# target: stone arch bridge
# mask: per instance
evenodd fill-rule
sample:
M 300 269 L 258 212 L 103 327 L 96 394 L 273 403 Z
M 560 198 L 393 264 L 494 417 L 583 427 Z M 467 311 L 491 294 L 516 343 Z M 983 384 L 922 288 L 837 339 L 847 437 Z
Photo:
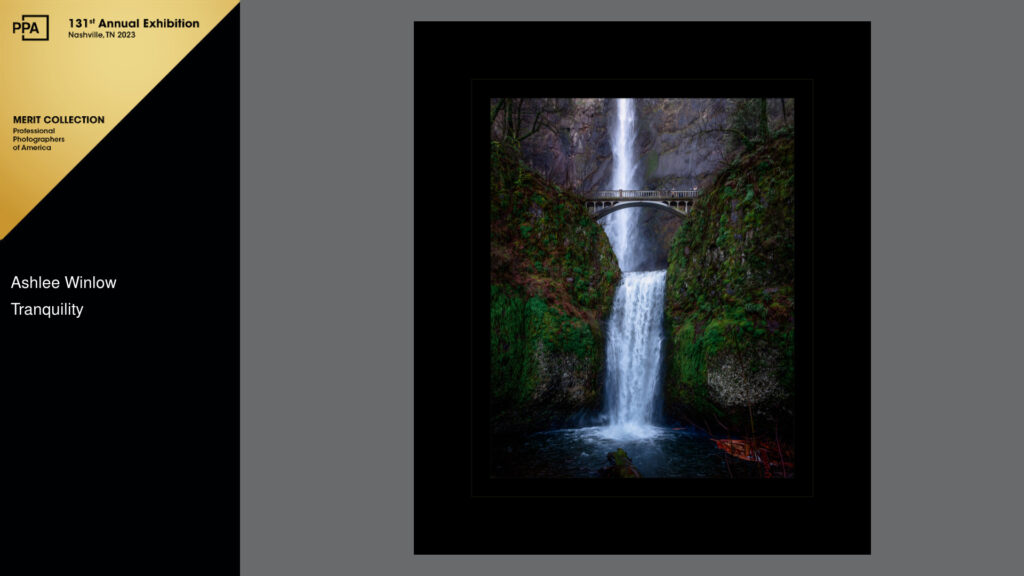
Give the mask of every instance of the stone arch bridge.
M 632 207 L 647 207 L 666 211 L 680 218 L 690 213 L 693 207 L 694 202 L 701 193 L 699 189 L 687 190 L 604 190 L 592 191 L 583 195 L 583 199 L 590 215 L 596 220 L 616 211 Z

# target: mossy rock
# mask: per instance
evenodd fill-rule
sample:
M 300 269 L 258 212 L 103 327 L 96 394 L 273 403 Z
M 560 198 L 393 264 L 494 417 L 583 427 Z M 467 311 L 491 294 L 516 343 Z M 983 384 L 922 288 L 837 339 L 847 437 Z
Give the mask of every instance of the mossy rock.
M 731 164 L 702 195 L 690 217 L 679 227 L 669 253 L 665 314 L 669 345 L 668 372 L 665 385 L 665 409 L 670 416 L 725 434 L 774 433 L 776 424 L 784 437 L 792 432 L 794 374 L 793 363 L 795 241 L 793 139 L 785 134 L 769 144 L 757 147 Z
M 616 451 L 607 453 L 607 459 L 610 465 L 601 469 L 599 474 L 603 477 L 614 478 L 641 478 L 642 476 L 634 466 L 624 449 L 618 448 Z
M 490 389 L 492 431 L 499 432 L 537 430 L 556 426 L 584 410 L 599 408 L 604 352 L 603 321 L 608 317 L 620 272 L 607 237 L 576 196 L 552 184 L 525 166 L 515 149 L 497 142 L 492 144 L 490 205 L 491 223 Z

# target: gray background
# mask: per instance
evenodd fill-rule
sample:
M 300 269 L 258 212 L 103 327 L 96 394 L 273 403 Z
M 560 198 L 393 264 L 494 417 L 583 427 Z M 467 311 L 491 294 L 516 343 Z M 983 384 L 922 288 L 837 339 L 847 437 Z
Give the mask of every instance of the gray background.
M 551 0 L 503 2 L 337 2 L 327 9 L 318 3 L 242 0 L 242 568 L 247 575 L 617 573 L 623 570 L 713 574 L 1009 573 L 1017 569 L 1021 536 L 1020 413 L 1022 378 L 1016 368 L 1022 342 L 1020 227 L 1022 147 L 1021 10 L 1005 2 L 758 2 L 556 2 Z M 872 557 L 417 557 L 412 555 L 412 297 L 413 20 L 872 20 L 872 206 L 869 214 L 852 199 L 849 208 L 872 220 L 872 415 L 863 422 L 872 439 Z

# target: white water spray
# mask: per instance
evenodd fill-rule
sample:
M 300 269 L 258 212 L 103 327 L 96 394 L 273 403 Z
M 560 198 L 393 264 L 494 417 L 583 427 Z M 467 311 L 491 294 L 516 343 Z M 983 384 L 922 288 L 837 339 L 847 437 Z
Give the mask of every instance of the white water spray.
M 650 428 L 655 415 L 655 401 L 659 387 L 662 340 L 662 321 L 666 270 L 644 272 L 626 272 L 616 292 L 609 324 L 607 341 L 606 402 L 610 428 L 609 435 L 643 436 L 653 432 Z
M 657 434 L 657 429 L 653 426 L 660 375 L 662 348 L 662 324 L 666 271 L 662 270 L 642 272 L 635 271 L 637 263 L 642 261 L 643 244 L 638 229 L 637 209 L 624 209 L 604 217 L 604 227 L 623 272 L 620 284 L 617 288 L 609 321 L 606 352 L 607 362 L 605 387 L 607 426 L 603 432 L 606 437 L 623 438 L 649 437 Z M 610 187 L 614 190 L 635 190 L 641 187 L 636 180 L 637 167 L 633 147 L 636 137 L 636 112 L 632 99 L 618 99 L 616 121 L 611 131 L 613 156 L 613 175 Z

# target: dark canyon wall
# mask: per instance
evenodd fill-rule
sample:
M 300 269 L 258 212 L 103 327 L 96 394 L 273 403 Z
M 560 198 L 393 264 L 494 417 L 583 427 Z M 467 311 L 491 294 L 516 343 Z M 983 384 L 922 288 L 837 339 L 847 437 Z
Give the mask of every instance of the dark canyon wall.
M 640 99 L 636 100 L 638 123 L 636 147 L 640 178 L 646 188 L 687 188 L 706 186 L 723 166 L 723 162 L 738 151 L 732 130 L 746 131 L 748 138 L 754 135 L 758 101 L 737 99 Z M 522 154 L 526 163 L 555 184 L 578 193 L 604 188 L 611 178 L 612 158 L 608 128 L 614 123 L 615 103 L 613 99 L 582 99 L 528 99 L 518 111 L 519 121 L 531 128 L 537 115 L 542 115 L 543 127 L 522 142 Z M 770 128 L 775 130 L 793 121 L 793 104 L 791 99 L 784 102 L 771 98 L 767 103 Z M 496 124 L 496 131 L 500 132 L 501 126 Z
M 609 313 L 620 270 L 606 235 L 575 198 L 522 163 L 514 148 L 494 142 L 491 155 L 490 351 L 491 423 L 495 433 L 535 430 L 562 426 L 589 411 L 597 411 L 601 403 L 601 376 L 605 357 L 602 323 Z
M 793 138 L 784 134 L 740 157 L 719 175 L 678 230 L 669 253 L 665 314 L 670 343 L 668 369 L 665 384 L 665 412 L 672 417 L 689 421 L 720 434 L 738 435 L 751 433 L 773 435 L 778 425 L 781 438 L 792 438 L 794 369 L 794 244 L 795 240 Z

